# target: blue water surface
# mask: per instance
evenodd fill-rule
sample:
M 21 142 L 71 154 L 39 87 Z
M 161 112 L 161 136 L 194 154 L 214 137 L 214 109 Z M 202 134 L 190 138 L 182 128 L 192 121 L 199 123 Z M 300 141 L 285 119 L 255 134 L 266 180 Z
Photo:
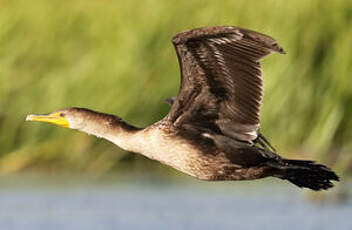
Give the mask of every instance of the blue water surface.
M 352 230 L 352 204 L 348 199 L 341 203 L 331 202 L 313 202 L 307 201 L 307 194 L 302 194 L 302 191 L 284 182 L 232 182 L 228 183 L 186 182 L 173 182 L 153 180 L 149 181 L 132 180 L 103 183 L 92 183 L 79 181 L 67 183 L 50 181 L 50 183 L 26 182 L 12 185 L 7 182 L 0 190 L 0 229 L 13 230 L 21 229 L 32 230 L 63 229 L 67 230 L 74 229 L 96 230 L 101 229 L 165 229 L 169 230 L 178 229 L 225 229 L 298 230 L 332 230 Z

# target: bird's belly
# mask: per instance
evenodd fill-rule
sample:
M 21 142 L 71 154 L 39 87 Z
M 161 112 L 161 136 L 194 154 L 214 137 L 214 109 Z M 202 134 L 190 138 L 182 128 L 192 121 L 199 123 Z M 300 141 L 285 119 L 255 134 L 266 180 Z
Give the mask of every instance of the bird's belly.
M 182 172 L 200 179 L 208 180 L 215 174 L 216 168 L 216 157 L 213 155 L 205 154 L 198 150 L 197 148 L 186 141 L 181 139 L 172 138 L 164 135 L 159 135 L 155 133 L 155 135 L 151 135 L 149 141 L 148 139 L 148 144 L 141 148 L 142 149 L 141 153 L 151 159 L 156 160 L 162 163 L 170 166 Z
M 161 154 L 153 154 L 151 158 L 161 162 L 191 176 L 199 178 L 199 179 L 208 180 L 211 178 L 213 178 L 216 173 L 217 169 L 217 165 L 215 161 L 214 157 L 205 155 L 196 151 L 188 146 L 181 145 L 176 147 L 175 146 L 166 148 L 160 146 L 158 151 L 162 151 Z
M 264 172 L 264 168 L 257 167 L 249 168 L 242 168 L 241 166 L 232 164 L 224 153 L 219 152 L 215 153 L 204 153 L 198 148 L 187 141 L 187 140 L 175 138 L 175 136 L 169 136 L 159 132 L 154 131 L 153 134 L 148 135 L 149 139 L 141 144 L 135 152 L 139 152 L 151 159 L 156 160 L 172 167 L 184 173 L 202 180 L 243 180 L 260 178 L 265 176 Z
M 212 181 L 227 180 L 246 180 L 262 178 L 267 176 L 266 169 L 265 167 L 258 167 L 242 168 L 241 166 L 232 164 L 228 160 L 223 153 L 206 154 L 197 150 L 190 145 L 184 144 L 180 144 L 179 146 L 165 147 L 158 146 L 162 154 L 153 155 L 151 158 L 170 166 L 184 173 L 202 180 Z

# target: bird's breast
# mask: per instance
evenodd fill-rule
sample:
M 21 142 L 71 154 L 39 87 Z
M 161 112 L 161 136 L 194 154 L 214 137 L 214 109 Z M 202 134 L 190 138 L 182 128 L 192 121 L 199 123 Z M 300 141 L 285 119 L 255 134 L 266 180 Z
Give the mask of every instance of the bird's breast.
M 135 145 L 136 148 L 134 152 L 138 152 L 146 156 L 151 159 L 161 162 L 187 174 L 198 178 L 207 180 L 213 177 L 217 170 L 218 164 L 218 159 L 213 155 L 205 154 L 192 144 L 186 140 L 178 136 L 160 129 L 153 129 L 151 130 L 147 130 L 143 137 L 138 138 L 138 145 Z

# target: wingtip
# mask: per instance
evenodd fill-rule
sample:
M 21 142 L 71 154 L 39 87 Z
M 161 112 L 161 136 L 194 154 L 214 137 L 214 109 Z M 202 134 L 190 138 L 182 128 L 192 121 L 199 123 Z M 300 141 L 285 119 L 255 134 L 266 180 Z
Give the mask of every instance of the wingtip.
M 286 51 L 281 47 L 280 47 L 278 52 L 281 54 L 286 54 Z
M 276 41 L 273 45 L 272 43 L 272 49 L 276 52 L 280 53 L 281 54 L 286 54 L 286 51 L 279 45 L 278 44 Z

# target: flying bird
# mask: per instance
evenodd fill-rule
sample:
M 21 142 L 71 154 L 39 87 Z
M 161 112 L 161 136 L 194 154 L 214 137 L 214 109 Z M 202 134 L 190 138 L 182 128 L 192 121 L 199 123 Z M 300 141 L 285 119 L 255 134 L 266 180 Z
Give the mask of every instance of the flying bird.
M 170 166 L 184 173 L 202 180 L 213 181 L 224 180 L 228 181 L 258 179 L 270 176 L 286 180 L 302 188 L 308 188 L 314 190 L 325 190 L 334 186 L 332 181 L 338 181 L 339 177 L 327 167 L 312 161 L 287 159 L 279 156 L 269 142 L 260 132 L 260 112 L 263 96 L 263 83 L 261 67 L 259 61 L 266 56 L 272 53 L 285 53 L 274 39 L 266 35 L 246 29 L 230 26 L 214 26 L 194 29 L 174 35 L 172 41 L 177 54 L 181 75 L 181 82 L 179 91 L 177 96 L 166 100 L 171 106 L 169 113 L 161 120 L 145 128 L 138 128 L 127 123 L 118 116 L 96 112 L 88 109 L 75 107 L 56 111 L 47 115 L 28 115 L 26 121 L 46 122 L 60 126 L 79 130 L 108 140 L 127 151 L 139 153 L 149 158 Z

